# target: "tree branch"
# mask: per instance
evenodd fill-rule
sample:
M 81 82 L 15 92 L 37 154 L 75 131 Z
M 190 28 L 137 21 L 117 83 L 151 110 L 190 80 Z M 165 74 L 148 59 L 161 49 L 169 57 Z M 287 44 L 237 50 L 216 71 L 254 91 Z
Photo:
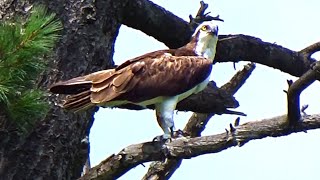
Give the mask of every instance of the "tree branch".
M 320 51 L 320 42 L 316 42 L 318 43 L 315 43 L 301 50 L 300 53 L 304 54 L 306 57 L 306 58 L 310 58 L 312 55 L 313 54 L 319 51 Z
M 229 62 L 248 61 L 257 63 L 280 70 L 287 73 L 297 77 L 301 76 L 310 69 L 310 65 L 317 60 L 311 58 L 307 58 L 298 52 L 285 48 L 274 43 L 265 42 L 260 39 L 251 36 L 243 35 L 222 35 L 218 37 L 223 40 L 218 43 L 216 58 L 215 58 L 217 62 Z
M 309 56 L 304 55 L 306 52 L 310 53 L 318 50 L 319 44 L 317 43 L 314 45 L 301 51 L 293 51 L 273 43 L 265 42 L 258 38 L 241 34 L 239 35 L 220 35 L 218 39 L 223 39 L 223 41 L 219 41 L 216 56 L 216 62 L 228 62 L 249 61 L 265 65 L 282 71 L 297 77 L 302 76 L 305 72 L 309 70 L 310 65 L 316 61 Z M 188 27 L 188 23 L 165 9 L 147 0 L 142 0 L 130 1 L 126 0 L 128 4 L 124 7 L 123 12 L 119 13 L 119 17 L 122 23 L 135 29 L 138 29 L 164 43 L 170 48 L 175 48 L 183 46 L 184 44 L 188 42 L 192 32 Z
M 299 121 L 301 117 L 300 106 L 300 96 L 301 92 L 314 82 L 320 74 L 320 62 L 316 62 L 314 66 L 297 80 L 293 83 L 289 85 L 289 89 L 287 94 L 288 106 L 288 121 L 289 125 L 293 126 L 294 125 Z
M 151 179 L 155 180 L 160 179 L 169 179 L 171 176 L 180 165 L 182 161 L 182 159 L 175 158 L 177 159 L 170 159 L 164 162 L 158 161 L 152 163 L 149 168 L 148 171 L 143 178 L 144 180 Z M 206 125 L 214 114 L 215 113 L 193 113 L 185 127 L 183 131 L 191 137 L 197 137 L 201 136 L 202 131 L 204 130 Z M 243 67 L 244 69 L 236 73 L 229 82 L 222 86 L 220 89 L 225 91 L 230 94 L 234 95 L 236 93 L 249 77 L 255 68 L 255 64 L 251 63 Z
M 121 0 L 124 2 L 123 9 L 118 15 L 121 23 L 130 27 L 136 29 L 140 30 L 146 34 L 153 37 L 166 45 L 171 48 L 177 48 L 182 46 L 186 44 L 189 40 L 192 34 L 192 31 L 189 27 L 188 23 L 179 17 L 175 16 L 174 14 L 169 11 L 165 10 L 163 7 L 159 6 L 148 0 Z
M 174 158 L 187 159 L 205 154 L 220 152 L 234 146 L 241 146 L 252 140 L 261 139 L 268 137 L 276 137 L 285 136 L 295 132 L 303 132 L 307 130 L 320 128 L 320 114 L 312 115 L 303 117 L 301 122 L 298 123 L 294 131 L 287 128 L 286 115 L 276 117 L 259 121 L 249 122 L 234 128 L 234 131 L 230 132 L 231 131 L 215 135 L 192 138 L 180 138 L 176 139 L 171 142 L 164 145 L 159 142 L 146 142 L 144 143 L 131 145 L 125 148 L 116 155 L 112 155 L 97 166 L 91 169 L 87 174 L 80 178 L 81 180 L 94 179 L 113 179 L 119 177 L 132 168 L 142 163 L 152 161 L 161 161 L 167 158 L 173 159 Z

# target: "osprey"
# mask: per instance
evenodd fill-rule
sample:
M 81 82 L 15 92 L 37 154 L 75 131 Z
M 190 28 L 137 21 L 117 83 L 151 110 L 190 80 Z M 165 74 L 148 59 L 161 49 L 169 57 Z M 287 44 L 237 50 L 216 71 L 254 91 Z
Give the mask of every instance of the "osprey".
M 135 58 L 128 60 L 114 69 L 104 70 L 100 71 L 84 76 L 78 77 L 65 81 L 56 83 L 49 88 L 52 93 L 63 94 L 69 94 L 66 99 L 63 105 L 64 109 L 77 111 L 94 106 L 111 107 L 126 104 L 134 104 L 142 106 L 155 105 L 156 115 L 158 123 L 164 132 L 163 138 L 167 139 L 172 136 L 174 125 L 173 117 L 174 111 L 178 102 L 186 98 L 192 94 L 202 91 L 208 84 L 213 62 L 215 56 L 218 37 L 218 27 L 215 21 L 207 21 L 199 25 L 192 36 L 190 42 L 181 48 L 162 50 L 151 52 Z

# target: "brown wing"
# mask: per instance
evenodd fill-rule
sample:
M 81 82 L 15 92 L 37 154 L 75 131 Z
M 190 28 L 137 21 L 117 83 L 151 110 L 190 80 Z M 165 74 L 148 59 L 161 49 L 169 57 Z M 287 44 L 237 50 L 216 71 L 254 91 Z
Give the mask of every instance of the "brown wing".
M 54 93 L 65 94 L 74 94 L 67 97 L 64 106 L 67 109 L 78 110 L 98 104 L 103 104 L 111 101 L 120 100 L 125 100 L 133 102 L 140 102 L 160 96 L 173 96 L 184 92 L 190 89 L 205 80 L 210 73 L 212 65 L 210 61 L 202 57 L 190 56 L 172 56 L 171 51 L 163 50 L 165 51 L 158 51 L 144 55 L 126 62 L 115 69 L 99 71 L 85 76 L 79 77 L 66 81 L 57 83 L 50 88 L 50 91 Z
M 168 53 L 163 53 L 158 55 L 158 57 L 146 57 L 137 61 L 132 61 L 130 64 L 115 71 L 110 77 L 103 80 L 96 81 L 92 80 L 91 97 L 92 103 L 102 104 L 106 102 L 117 100 L 125 100 L 133 102 L 140 102 L 160 96 L 173 96 L 184 92 L 192 88 L 205 80 L 210 73 L 212 65 L 210 61 L 202 57 L 188 56 L 173 56 Z

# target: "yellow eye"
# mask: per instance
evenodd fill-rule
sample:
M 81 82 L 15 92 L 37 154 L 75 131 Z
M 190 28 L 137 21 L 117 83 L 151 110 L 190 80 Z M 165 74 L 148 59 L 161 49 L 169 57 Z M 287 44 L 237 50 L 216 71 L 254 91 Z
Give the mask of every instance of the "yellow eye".
M 202 32 L 203 31 L 206 31 L 207 30 L 207 26 L 205 25 L 201 27 Z

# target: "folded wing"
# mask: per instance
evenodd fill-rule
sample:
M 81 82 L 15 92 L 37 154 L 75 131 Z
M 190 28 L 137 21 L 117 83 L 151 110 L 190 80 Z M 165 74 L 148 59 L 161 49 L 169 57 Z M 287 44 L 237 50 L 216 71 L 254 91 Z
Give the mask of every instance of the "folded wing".
M 63 82 L 58 83 L 49 89 L 51 92 L 63 94 L 73 94 L 75 95 L 68 96 L 64 105 L 65 108 L 77 110 L 96 105 L 103 105 L 113 101 L 128 101 L 133 103 L 137 103 L 152 99 L 161 96 L 174 96 L 182 93 L 192 88 L 205 80 L 208 76 L 210 74 L 212 65 L 210 61 L 204 58 L 195 56 L 174 56 L 169 53 L 160 53 L 155 57 L 144 57 L 139 59 L 127 61 L 116 69 L 100 71 L 86 76 L 76 78 Z

